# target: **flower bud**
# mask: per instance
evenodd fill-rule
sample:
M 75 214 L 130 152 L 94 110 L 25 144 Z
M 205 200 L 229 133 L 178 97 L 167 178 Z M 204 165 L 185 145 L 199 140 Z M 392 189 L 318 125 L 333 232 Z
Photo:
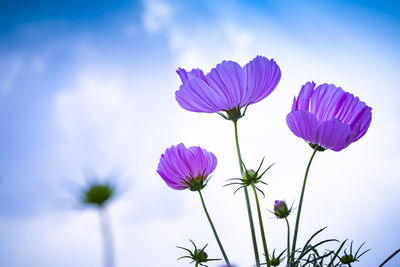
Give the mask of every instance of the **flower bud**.
M 350 264 L 354 262 L 359 261 L 359 258 L 369 251 L 370 251 L 370 249 L 363 251 L 365 252 L 360 252 L 362 247 L 364 246 L 365 242 L 358 248 L 355 254 L 353 254 L 353 240 L 350 245 L 350 250 L 348 254 L 345 248 L 344 251 L 344 255 L 339 258 L 339 259 L 342 264 L 346 264 L 350 266 Z
M 280 253 L 280 255 L 276 256 L 275 255 L 275 249 L 274 249 L 272 254 L 270 262 L 271 266 L 279 266 L 280 264 L 283 260 L 283 258 L 281 259 L 282 256 L 285 251 L 285 250 Z
M 207 262 L 208 258 L 208 254 L 203 250 L 199 249 L 197 249 L 195 254 L 197 254 L 197 260 L 199 263 L 206 262 Z
M 190 249 L 178 246 L 176 247 L 184 250 L 187 252 L 189 252 L 189 255 L 183 256 L 179 258 L 178 259 L 188 258 L 192 260 L 192 262 L 196 262 L 196 266 L 200 265 L 203 266 L 207 266 L 202 263 L 205 263 L 211 261 L 217 261 L 221 259 L 210 259 L 209 260 L 208 255 L 205 251 L 205 247 L 206 248 L 208 244 L 203 247 L 202 249 L 198 249 L 194 242 L 193 241 L 189 239 L 192 244 L 193 244 L 194 248 L 194 249 L 192 252 Z
M 344 264 L 349 264 L 355 262 L 356 260 L 353 255 L 349 254 L 351 255 L 347 255 L 347 254 L 341 257 L 340 258 L 340 262 Z
M 242 174 L 242 180 L 244 184 L 245 185 L 247 186 L 251 184 L 252 183 L 257 183 L 258 173 L 252 169 L 250 169 L 245 171 Z
M 270 262 L 271 266 L 279 266 L 281 262 L 281 259 L 279 258 L 272 257 L 274 258 L 271 258 Z
M 285 218 L 289 216 L 291 210 L 289 210 L 287 206 L 285 201 L 280 200 L 276 200 L 274 206 L 274 213 L 277 217 L 278 218 Z

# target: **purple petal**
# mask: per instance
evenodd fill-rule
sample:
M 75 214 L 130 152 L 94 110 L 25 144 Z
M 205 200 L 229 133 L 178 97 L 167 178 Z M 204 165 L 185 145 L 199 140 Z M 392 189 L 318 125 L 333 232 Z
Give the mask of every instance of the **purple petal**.
M 207 166 L 205 156 L 201 148 L 199 147 L 190 147 L 187 152 L 185 159 L 185 160 L 189 165 L 190 173 L 193 177 L 197 177 L 203 173 L 204 172 L 205 174 L 207 170 Z
M 294 101 L 292 108 L 292 112 L 294 110 L 298 110 L 309 111 L 309 106 L 311 95 L 313 94 L 315 86 L 315 83 L 313 82 L 308 82 L 304 85 L 303 85 L 299 94 L 297 101 Z
M 371 117 L 372 115 L 371 110 L 373 110 L 364 103 L 365 102 L 360 101 L 358 97 L 354 97 L 351 93 L 346 93 L 346 99 L 343 104 L 342 108 L 339 113 L 337 117 L 343 122 L 349 125 L 353 128 L 355 124 L 361 120 L 360 133 L 355 141 L 363 136 L 367 130 L 371 121 Z
M 247 84 L 245 97 L 242 99 L 241 106 L 244 106 L 250 103 L 255 103 L 260 101 L 269 95 L 276 87 L 280 80 L 281 76 L 281 72 L 279 67 L 273 59 L 269 60 L 266 57 L 258 56 L 244 66 L 244 71 L 246 75 Z
M 182 166 L 177 165 L 177 147 L 173 146 L 170 148 L 166 149 L 165 153 L 161 155 L 161 156 L 157 171 L 167 184 L 169 187 L 176 189 L 183 189 L 184 184 L 182 180 L 185 176 L 185 170 L 180 167 Z
M 336 86 L 332 84 L 320 84 L 315 90 L 311 97 L 310 112 L 314 113 L 317 119 L 320 124 L 325 121 L 331 120 L 333 118 L 337 115 L 340 109 L 346 98 L 345 92 L 341 88 Z
M 180 78 L 182 82 L 182 83 L 189 79 L 188 76 L 187 72 L 186 70 L 182 68 L 178 68 L 178 70 L 176 71 Z
M 171 146 L 173 147 L 167 149 L 163 155 L 160 161 L 161 166 L 166 176 L 167 176 L 172 180 L 176 182 L 179 182 L 181 178 L 185 178 L 187 171 L 188 173 L 186 166 L 182 163 L 181 158 L 181 154 L 180 149 L 182 149 L 183 144 L 179 144 L 178 146 Z
M 345 98 L 341 107 L 339 111 L 336 116 L 340 121 L 350 126 L 352 130 L 352 134 L 348 141 L 347 140 L 348 146 L 352 142 L 354 142 L 361 138 L 367 131 L 371 122 L 372 116 L 371 108 L 367 106 L 364 102 L 360 101 L 358 97 L 354 97 L 354 95 L 346 92 L 345 94 Z
M 315 144 L 316 142 L 316 135 L 318 124 L 314 114 L 306 111 L 291 111 L 287 116 L 286 120 L 289 127 L 292 132 L 297 136 L 305 140 Z
M 365 106 L 361 112 L 360 111 L 359 115 L 356 120 L 358 121 L 360 125 L 360 129 L 354 141 L 352 142 L 354 142 L 360 139 L 367 131 L 370 125 L 372 118 L 372 108 Z
M 160 170 L 157 170 L 157 171 L 159 174 L 161 176 L 168 186 L 176 190 L 182 190 L 188 187 L 187 186 L 187 185 L 182 184 L 169 179 L 167 175 Z
M 217 161 L 215 155 L 208 151 L 199 147 L 200 146 L 193 146 L 188 149 L 187 157 L 186 159 L 191 165 L 191 172 L 194 177 L 204 174 L 204 176 L 208 176 L 209 174 L 213 172 L 216 167 Z
M 360 132 L 361 128 L 361 123 L 360 121 L 356 121 L 358 122 L 354 124 L 353 128 L 351 128 L 351 133 L 347 139 L 346 140 L 345 147 L 344 145 L 343 149 L 350 145 L 351 143 L 355 142 L 357 137 Z
M 335 151 L 339 151 L 346 147 L 346 141 L 351 134 L 351 129 L 349 125 L 344 124 L 337 119 L 333 119 L 325 122 L 321 124 L 318 128 L 316 136 L 316 143 L 322 147 L 331 149 Z
M 355 120 L 366 105 L 364 102 L 360 101 L 358 97 L 355 97 L 351 94 L 346 92 L 345 95 L 344 101 L 342 103 L 341 107 L 336 116 L 340 121 L 349 125 L 350 125 L 356 122 Z
M 200 80 L 206 81 L 205 78 L 203 71 L 199 69 L 193 69 L 189 72 L 182 68 L 178 68 L 177 72 L 182 82 L 183 83 L 190 79 L 195 78 L 202 79 Z
M 179 151 L 183 144 L 179 144 L 178 146 L 173 146 L 167 149 L 161 157 L 158 167 L 157 171 L 167 184 L 169 187 L 176 189 L 183 189 L 187 186 L 182 179 L 186 178 L 188 172 L 186 167 L 182 163 L 180 153 Z
M 190 111 L 199 112 L 212 113 L 217 112 L 221 110 L 221 106 L 224 106 L 224 100 L 222 96 L 218 94 L 215 90 L 210 87 L 203 81 L 194 77 L 193 79 L 188 80 L 180 86 L 179 90 L 175 92 L 175 96 L 177 101 L 180 105 L 183 108 Z
M 219 103 L 219 110 L 229 110 L 234 108 L 238 106 L 243 98 L 245 93 L 246 84 L 244 71 L 238 63 L 231 61 L 224 61 L 215 67 L 206 76 L 206 80 L 209 86 L 214 89 L 216 93 L 222 97 L 223 103 Z

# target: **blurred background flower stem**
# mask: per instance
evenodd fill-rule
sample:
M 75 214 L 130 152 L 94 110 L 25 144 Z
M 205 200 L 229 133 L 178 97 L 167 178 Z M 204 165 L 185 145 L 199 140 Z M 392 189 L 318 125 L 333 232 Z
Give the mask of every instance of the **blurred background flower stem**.
M 100 223 L 103 241 L 103 266 L 106 267 L 113 267 L 115 266 L 114 257 L 114 250 L 112 233 L 110 223 L 110 219 L 107 212 L 106 208 L 102 206 L 98 206 L 98 212 L 100 220 Z

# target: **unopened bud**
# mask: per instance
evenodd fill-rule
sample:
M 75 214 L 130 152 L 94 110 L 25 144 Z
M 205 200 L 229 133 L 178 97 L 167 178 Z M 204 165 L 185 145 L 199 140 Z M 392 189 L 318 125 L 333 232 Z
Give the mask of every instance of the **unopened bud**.
M 207 262 L 208 258 L 208 254 L 203 250 L 199 249 L 197 249 L 195 254 L 197 255 L 197 262 L 201 263 L 203 262 Z
M 274 206 L 274 214 L 279 218 L 285 218 L 289 216 L 291 210 L 289 210 L 287 206 L 285 201 L 280 200 L 276 200 Z
M 274 258 L 271 258 L 270 262 L 271 266 L 279 266 L 281 262 L 281 259 L 279 258 L 272 257 Z

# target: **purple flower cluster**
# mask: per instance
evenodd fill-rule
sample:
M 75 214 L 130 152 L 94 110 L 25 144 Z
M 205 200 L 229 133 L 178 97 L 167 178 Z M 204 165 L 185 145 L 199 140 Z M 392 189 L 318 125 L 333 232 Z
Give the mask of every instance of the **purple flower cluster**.
M 240 108 L 259 102 L 270 94 L 276 87 L 281 77 L 281 72 L 279 67 L 273 59 L 258 56 L 242 68 L 238 63 L 231 61 L 223 61 L 205 75 L 201 69 L 194 69 L 188 72 L 180 67 L 177 72 L 181 78 L 182 84 L 176 94 L 176 99 L 180 106 L 189 111 L 211 113 L 226 111 L 229 118 L 237 119 L 241 117 Z M 309 82 L 302 86 L 299 96 L 294 99 L 291 112 L 287 116 L 286 120 L 291 131 L 297 136 L 309 142 L 312 147 L 320 150 L 331 149 L 335 151 L 340 151 L 359 139 L 365 134 L 371 122 L 372 109 L 353 95 L 332 84 L 322 84 L 318 86 L 313 82 Z M 209 174 L 215 169 L 217 161 L 213 154 L 199 147 L 187 148 L 182 144 L 168 148 L 161 157 L 158 167 L 158 173 L 172 189 L 186 189 L 195 181 L 206 181 Z
M 175 93 L 176 100 L 182 108 L 193 112 L 218 113 L 226 119 L 232 120 L 234 124 L 236 147 L 238 155 L 240 171 L 244 174 L 242 178 L 233 178 L 228 180 L 241 180 L 230 184 L 237 184 L 244 190 L 256 265 L 261 266 L 258 250 L 247 187 L 252 187 L 256 201 L 265 258 L 267 266 L 276 266 L 280 264 L 283 252 L 277 257 L 272 253 L 271 258 L 268 250 L 257 193 L 257 189 L 264 194 L 260 189 L 255 186 L 265 172 L 258 176 L 259 169 L 255 172 L 246 168 L 240 152 L 237 130 L 237 120 L 244 116 L 248 106 L 264 99 L 275 89 L 281 79 L 281 72 L 279 67 L 273 59 L 258 56 L 243 67 L 232 61 L 224 61 L 211 70 L 207 75 L 201 69 L 194 69 L 188 72 L 180 67 L 177 71 L 182 83 Z M 307 167 L 301 192 L 291 248 L 289 223 L 287 219 L 293 209 L 288 208 L 286 202 L 281 200 L 276 200 L 274 206 L 274 213 L 277 218 L 285 219 L 288 227 L 287 266 L 296 266 L 301 263 L 301 257 L 296 258 L 297 249 L 296 245 L 302 205 L 309 168 L 316 152 L 328 149 L 339 151 L 344 149 L 364 136 L 370 125 L 372 117 L 372 108 L 368 106 L 357 97 L 332 84 L 322 84 L 318 86 L 313 82 L 309 82 L 302 86 L 299 96 L 294 98 L 291 111 L 286 118 L 289 129 L 297 136 L 307 141 L 314 150 Z M 227 266 L 231 266 L 208 212 L 201 191 L 209 180 L 210 174 L 215 170 L 217 163 L 216 157 L 210 152 L 197 146 L 186 148 L 182 143 L 167 149 L 161 156 L 157 171 L 169 187 L 178 190 L 188 189 L 198 192 L 206 215 Z M 204 247 L 200 254 L 192 253 L 189 249 L 182 248 L 191 254 L 180 258 L 189 258 L 199 263 L 210 261 L 204 251 Z M 358 260 L 346 258 L 347 262 Z

